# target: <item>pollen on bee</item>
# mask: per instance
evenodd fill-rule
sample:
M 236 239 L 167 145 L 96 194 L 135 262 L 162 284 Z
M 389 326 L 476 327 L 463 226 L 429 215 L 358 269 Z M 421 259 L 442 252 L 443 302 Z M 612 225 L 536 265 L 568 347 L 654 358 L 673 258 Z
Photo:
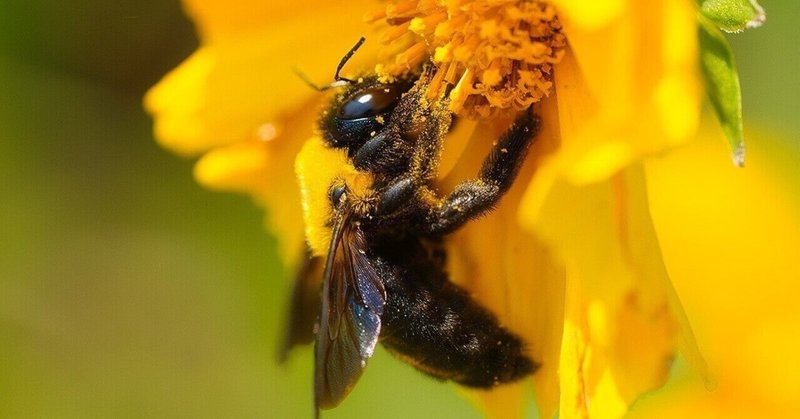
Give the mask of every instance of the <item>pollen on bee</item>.
M 370 137 L 374 137 L 376 135 L 376 131 L 371 131 L 370 133 Z

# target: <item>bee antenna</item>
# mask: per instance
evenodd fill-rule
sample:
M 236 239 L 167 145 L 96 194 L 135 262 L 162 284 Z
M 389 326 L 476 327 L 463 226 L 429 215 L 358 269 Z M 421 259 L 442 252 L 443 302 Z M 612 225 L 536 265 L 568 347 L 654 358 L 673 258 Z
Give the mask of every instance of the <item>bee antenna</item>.
M 293 70 L 298 77 L 309 86 L 315 90 L 322 92 L 326 91 L 332 88 L 354 83 L 356 81 L 340 76 L 340 73 L 343 68 L 352 57 L 363 44 L 366 40 L 366 38 L 362 36 L 356 43 L 343 57 L 337 66 L 333 82 L 327 85 L 321 86 L 314 83 L 306 74 L 296 67 Z
M 316 84 L 302 71 L 296 67 L 292 70 L 303 82 L 316 91 L 323 92 L 330 89 L 330 88 L 335 87 L 335 82 L 324 86 L 320 86 Z
M 344 81 L 344 82 L 353 83 L 354 81 L 340 76 L 340 72 L 347 63 L 357 51 L 364 43 L 366 40 L 366 38 L 362 36 L 350 50 L 343 56 L 338 65 L 335 73 L 334 78 L 335 82 Z

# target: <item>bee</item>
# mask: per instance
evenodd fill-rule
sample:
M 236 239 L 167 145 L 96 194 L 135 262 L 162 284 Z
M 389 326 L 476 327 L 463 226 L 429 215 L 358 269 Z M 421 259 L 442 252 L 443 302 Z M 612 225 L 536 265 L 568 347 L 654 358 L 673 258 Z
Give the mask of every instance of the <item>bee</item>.
M 494 315 L 471 298 L 468 292 L 448 280 L 442 238 L 477 217 L 489 213 L 512 184 L 538 131 L 539 122 L 532 109 L 523 112 L 495 143 L 475 178 L 461 183 L 450 193 L 441 196 L 435 185 L 444 138 L 454 122 L 445 98 L 429 99 L 426 93 L 434 72 L 431 66 L 386 84 L 374 75 L 351 81 L 338 76 L 339 71 L 359 43 L 337 67 L 336 80 L 342 88 L 320 118 L 321 149 L 346 154 L 346 162 L 356 175 L 319 179 L 301 179 L 301 184 L 325 182 L 325 210 L 319 228 L 330 234 L 324 263 L 315 338 L 314 396 L 316 412 L 337 406 L 354 387 L 379 342 L 394 355 L 430 376 L 474 388 L 488 388 L 517 380 L 533 373 L 539 365 L 525 354 L 525 344 L 519 337 L 500 324 Z M 295 290 L 288 346 L 312 339 L 306 313 L 310 304 Z M 308 282 L 298 281 L 298 287 L 308 289 Z

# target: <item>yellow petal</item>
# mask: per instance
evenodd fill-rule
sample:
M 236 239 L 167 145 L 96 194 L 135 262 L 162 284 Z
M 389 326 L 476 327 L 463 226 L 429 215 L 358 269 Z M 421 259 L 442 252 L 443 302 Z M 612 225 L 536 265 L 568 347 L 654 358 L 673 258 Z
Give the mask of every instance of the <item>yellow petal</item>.
M 556 82 L 564 148 L 557 159 L 557 173 L 566 175 L 575 183 L 588 183 L 604 179 L 644 156 L 660 152 L 690 139 L 695 131 L 699 112 L 699 92 L 696 67 L 696 53 L 695 6 L 688 0 L 663 0 L 654 2 L 619 2 L 624 6 L 620 11 L 617 2 L 600 2 L 613 17 L 600 18 L 602 25 L 587 24 L 580 19 L 570 20 L 570 12 L 578 12 L 572 4 L 565 5 L 566 21 L 564 26 L 570 42 L 571 51 L 556 68 Z
M 589 29 L 606 26 L 620 15 L 624 10 L 630 0 L 614 0 L 596 1 L 574 0 L 553 0 L 552 2 L 558 9 L 563 19 L 577 26 Z
M 560 382 L 560 400 L 559 414 L 568 418 L 588 418 L 588 402 L 583 371 L 587 361 L 587 342 L 586 335 L 582 330 L 586 327 L 581 321 L 581 290 L 578 281 L 566 281 L 565 290 L 563 329 L 559 359 L 561 372 L 558 377 Z
M 503 385 L 490 390 L 465 390 L 464 392 L 467 398 L 475 402 L 486 418 L 507 419 L 523 419 L 525 416 L 525 403 L 529 398 L 526 393 L 529 389 L 525 386 L 521 385 Z
M 317 113 L 317 109 L 307 109 L 302 106 L 308 98 L 319 94 L 303 82 L 293 71 L 297 67 L 321 85 L 331 81 L 336 66 L 342 57 L 363 34 L 368 33 L 366 25 L 341 23 L 352 19 L 352 8 L 359 8 L 359 3 L 346 8 L 338 4 L 317 2 L 304 9 L 302 14 L 293 14 L 283 19 L 273 16 L 246 31 L 237 31 L 235 35 L 207 42 L 185 62 L 149 91 L 145 99 L 145 107 L 154 116 L 156 136 L 163 145 L 183 154 L 196 154 L 214 147 L 246 140 L 257 133 L 259 127 L 267 123 L 280 124 L 282 118 L 294 113 L 307 112 Z M 345 74 L 371 67 L 377 42 L 370 42 L 353 59 L 353 63 L 347 66 Z M 227 15 L 222 13 L 218 18 L 225 19 Z
M 271 155 L 269 148 L 266 144 L 257 140 L 252 140 L 218 148 L 208 152 L 197 162 L 194 168 L 194 174 L 197 181 L 202 185 L 211 189 L 249 193 L 253 193 L 265 189 L 272 171 L 277 169 L 270 166 L 277 163 L 275 156 Z
M 235 2 L 214 0 L 184 0 L 183 2 L 187 13 L 198 26 L 200 32 L 204 39 L 214 39 L 227 36 L 233 36 L 240 33 L 259 29 L 273 22 L 288 19 L 296 18 L 305 14 L 315 7 L 321 6 L 319 1 L 297 1 L 293 2 L 277 1 L 239 0 Z
M 701 381 L 685 374 L 665 389 L 654 394 L 637 410 L 640 418 L 699 417 L 786 417 L 800 409 L 800 370 L 795 362 L 800 346 L 800 317 L 796 309 L 796 297 L 800 291 L 800 266 L 797 262 L 796 249 L 800 248 L 800 170 L 796 164 L 800 151 L 788 139 L 756 132 L 748 133 L 750 149 L 747 168 L 739 169 L 730 164 L 720 128 L 707 129 L 703 141 L 647 164 L 653 216 L 673 280 L 693 321 L 717 382 L 715 391 L 706 391 Z
M 562 329 L 564 285 L 564 273 L 561 264 L 555 261 L 546 246 L 532 234 L 521 229 L 516 220 L 517 209 L 526 185 L 535 174 L 543 158 L 555 148 L 555 104 L 551 102 L 540 111 L 544 127 L 515 183 L 491 215 L 472 221 L 448 239 L 448 271 L 453 281 L 467 288 L 480 303 L 493 311 L 504 325 L 520 335 L 528 346 L 529 355 L 542 366 L 533 376 L 538 406 L 542 417 L 552 417 L 557 408 L 559 399 L 558 376 Z M 443 183 L 441 190 L 444 195 L 460 181 L 474 179 L 494 139 L 499 138 L 507 126 L 494 120 L 494 123 L 479 124 L 460 159 Z M 503 418 L 520 416 L 530 393 L 525 383 L 502 386 L 491 392 L 474 391 L 473 396 L 479 399 L 483 410 L 489 417 Z
M 642 167 L 636 165 L 603 182 L 580 186 L 561 180 L 555 182 L 535 219 L 529 216 L 526 199 L 522 202 L 520 220 L 529 230 L 540 234 L 566 264 L 569 293 L 566 302 L 566 315 L 560 374 L 562 382 L 562 412 L 575 412 L 597 418 L 620 418 L 629 405 L 644 392 L 656 388 L 664 382 L 678 344 L 678 337 L 681 327 L 689 333 L 688 324 L 680 324 L 681 308 L 674 304 L 670 282 L 660 256 L 660 250 L 650 219 Z
M 213 49 L 207 47 L 196 50 L 188 59 L 162 79 L 160 83 L 149 90 L 144 99 L 145 107 L 154 117 L 154 132 L 156 140 L 163 146 L 181 154 L 190 154 L 208 148 L 207 142 L 214 137 L 201 117 L 206 101 L 204 88 L 216 62 L 216 58 Z
M 267 210 L 266 219 L 267 228 L 277 236 L 284 262 L 291 266 L 298 261 L 302 251 L 303 230 L 301 202 L 297 184 L 294 175 L 294 160 L 306 138 L 310 136 L 316 116 L 313 112 L 304 112 L 284 120 L 283 128 L 268 126 L 263 127 L 261 135 L 227 146 L 217 148 L 207 153 L 196 163 L 194 174 L 199 183 L 211 189 L 237 192 L 249 194 L 262 206 Z M 308 102 L 305 106 L 309 108 L 319 107 L 320 100 Z

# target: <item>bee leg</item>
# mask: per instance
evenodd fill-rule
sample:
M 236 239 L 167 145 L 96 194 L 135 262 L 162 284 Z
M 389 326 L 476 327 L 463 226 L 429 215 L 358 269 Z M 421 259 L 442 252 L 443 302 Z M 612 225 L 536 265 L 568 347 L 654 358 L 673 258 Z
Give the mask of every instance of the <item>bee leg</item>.
M 436 179 L 439 172 L 439 164 L 443 146 L 443 141 L 451 127 L 453 119 L 453 115 L 447 108 L 447 103 L 439 101 L 434 103 L 431 109 L 426 111 L 424 117 L 426 121 L 424 129 L 419 134 L 409 166 L 408 173 L 414 180 L 420 184 L 425 184 Z
M 369 169 L 370 163 L 376 160 L 392 140 L 391 136 L 386 132 L 384 131 L 369 139 L 358 149 L 353 157 L 353 163 L 356 168 L 360 170 L 364 170 Z
M 412 155 L 409 162 L 401 162 L 401 165 L 408 165 L 404 173 L 389 184 L 382 197 L 378 209 L 378 214 L 386 214 L 393 213 L 405 204 L 409 204 L 417 190 L 424 189 L 426 184 L 436 178 L 438 174 L 438 167 L 442 146 L 442 141 L 452 126 L 452 114 L 446 109 L 446 104 L 437 102 L 432 110 L 425 113 L 426 124 L 424 129 L 418 133 L 412 153 L 396 153 L 400 155 Z M 389 154 L 380 149 L 386 148 L 381 143 L 400 144 L 406 145 L 404 141 L 388 141 L 375 137 L 365 144 L 356 154 L 355 165 L 359 168 L 359 163 L 373 161 L 380 156 Z M 375 147 L 370 143 L 376 142 Z M 394 159 L 395 163 L 400 159 Z M 364 157 L 359 159 L 363 153 Z
M 378 208 L 378 214 L 389 214 L 400 208 L 404 203 L 408 203 L 413 196 L 415 192 L 416 187 L 415 183 L 411 177 L 403 177 L 389 186 L 382 196 Z
M 413 152 L 412 146 L 399 139 L 397 135 L 390 132 L 382 132 L 367 140 L 355 153 L 352 159 L 354 165 L 358 170 L 372 172 L 390 173 L 397 172 L 402 172 L 404 168 L 408 166 L 409 157 Z
M 489 155 L 485 158 L 477 179 L 466 181 L 458 185 L 453 192 L 439 200 L 429 213 L 428 234 L 443 234 L 453 231 L 471 219 L 484 214 L 492 208 L 511 186 L 538 131 L 539 121 L 530 108 L 517 119 L 495 145 Z

